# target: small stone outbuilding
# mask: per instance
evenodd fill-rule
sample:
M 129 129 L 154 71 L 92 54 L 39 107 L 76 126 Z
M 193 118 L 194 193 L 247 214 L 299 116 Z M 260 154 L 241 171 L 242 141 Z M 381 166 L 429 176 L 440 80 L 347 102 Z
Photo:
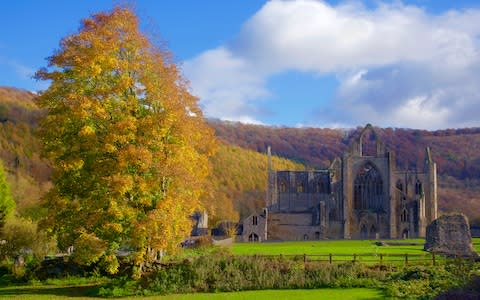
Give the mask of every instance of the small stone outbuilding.
M 243 222 L 243 231 L 240 239 L 244 242 L 261 242 L 267 240 L 267 226 L 268 210 L 264 209 L 262 213 L 259 214 L 255 213 L 246 218 Z

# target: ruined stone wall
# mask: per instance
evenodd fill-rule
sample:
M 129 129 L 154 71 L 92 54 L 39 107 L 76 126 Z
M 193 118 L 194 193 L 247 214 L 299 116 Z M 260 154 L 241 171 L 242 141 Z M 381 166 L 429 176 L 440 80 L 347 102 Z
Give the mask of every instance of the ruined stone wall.
M 312 225 L 312 213 L 304 212 L 306 213 L 270 213 L 268 220 L 268 234 L 269 240 L 312 240 L 324 238 L 324 227 L 320 224 L 316 225 Z
M 378 138 L 372 125 L 367 125 L 358 140 L 350 144 L 350 150 L 341 157 L 335 159 L 329 169 L 316 171 L 274 171 L 269 164 L 269 178 L 266 205 L 271 213 L 267 220 L 269 236 L 285 240 L 296 240 L 315 237 L 342 238 L 346 239 L 424 237 L 426 225 L 437 217 L 437 199 L 436 166 L 432 159 L 428 147 L 425 153 L 426 157 L 424 169 L 419 171 L 397 171 L 394 152 L 386 150 L 385 146 Z M 354 205 L 355 179 L 367 164 L 372 165 L 378 173 L 382 183 L 382 192 L 368 198 L 375 206 L 368 205 L 359 207 Z M 363 148 L 362 139 L 368 136 L 368 130 L 376 140 L 374 145 Z M 314 222 L 315 214 L 321 217 L 321 221 Z M 402 190 L 397 189 L 396 182 L 402 183 Z M 421 191 L 417 189 L 420 181 Z M 367 137 L 367 144 L 372 141 Z

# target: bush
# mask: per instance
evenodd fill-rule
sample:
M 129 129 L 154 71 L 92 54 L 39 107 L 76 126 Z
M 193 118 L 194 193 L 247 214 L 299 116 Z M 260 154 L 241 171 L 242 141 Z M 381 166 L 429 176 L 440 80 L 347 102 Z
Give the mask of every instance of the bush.
M 386 282 L 385 287 L 385 291 L 388 296 L 412 299 L 430 299 L 449 289 L 454 289 L 462 286 L 471 279 L 474 271 L 479 266 L 471 263 L 464 263 L 459 261 L 455 264 L 434 267 L 430 266 L 418 266 L 406 267 L 399 272 L 391 275 Z
M 301 260 L 294 260 L 278 257 L 264 257 L 216 255 L 201 257 L 194 260 L 186 260 L 177 264 L 166 264 L 160 266 L 142 281 L 142 287 L 156 293 L 201 292 L 232 291 L 264 289 L 308 288 L 331 287 L 378 287 L 378 281 L 385 277 L 385 271 L 377 270 L 371 270 L 361 264 L 347 263 L 339 265 L 335 264 L 317 263 L 311 262 L 306 264 Z
M 37 223 L 31 220 L 17 217 L 11 217 L 5 224 L 3 231 L 3 236 L 4 242 L 0 244 L 0 259 L 4 260 L 7 259 L 12 259 L 19 255 L 32 254 L 36 260 L 41 260 L 45 255 L 56 251 L 56 245 L 55 241 L 47 237 L 46 233 L 38 230 Z

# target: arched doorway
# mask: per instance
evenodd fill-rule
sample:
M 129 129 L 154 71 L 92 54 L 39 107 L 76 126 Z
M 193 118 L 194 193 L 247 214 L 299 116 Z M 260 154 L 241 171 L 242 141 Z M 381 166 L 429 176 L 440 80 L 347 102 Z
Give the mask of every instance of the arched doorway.
M 377 229 L 375 225 L 372 225 L 370 229 L 370 230 L 369 238 L 372 239 L 377 239 L 377 233 L 378 233 Z
M 402 233 L 402 238 L 404 239 L 408 239 L 409 237 L 409 231 L 408 229 L 404 229 Z
M 259 240 L 259 236 L 255 233 L 251 233 L 248 238 L 248 241 L 251 242 L 258 242 Z
M 363 239 L 367 239 L 368 237 L 368 230 L 366 225 L 364 224 L 362 224 L 360 228 L 360 238 Z

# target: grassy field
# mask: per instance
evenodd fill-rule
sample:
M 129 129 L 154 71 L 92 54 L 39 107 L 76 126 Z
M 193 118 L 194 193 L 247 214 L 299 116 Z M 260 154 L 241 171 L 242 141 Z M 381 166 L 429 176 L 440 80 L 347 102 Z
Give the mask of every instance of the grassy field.
M 413 245 L 401 245 L 377 246 L 375 240 L 336 240 L 314 241 L 282 242 L 260 243 L 236 243 L 232 245 L 231 250 L 234 255 L 271 255 L 300 256 L 305 256 L 309 260 L 330 260 L 329 254 L 332 254 L 332 261 L 349 261 L 354 260 L 374 263 L 379 262 L 382 255 L 382 261 L 399 262 L 405 263 L 405 254 L 409 262 L 419 261 L 428 263 L 432 262 L 431 254 L 423 250 L 424 239 L 410 239 L 408 240 L 400 240 L 384 241 L 388 243 L 409 243 Z M 474 238 L 473 244 L 477 251 L 480 252 L 480 238 Z M 437 257 L 436 260 L 441 261 L 442 257 Z
M 327 254 L 331 253 L 336 254 L 377 254 L 381 253 L 390 254 L 423 254 L 423 240 L 419 239 L 396 241 L 395 242 L 417 243 L 422 244 L 413 246 L 409 245 L 391 246 L 377 246 L 373 240 L 336 240 L 314 241 L 286 242 L 258 243 L 237 243 L 233 244 L 231 249 L 234 254 L 239 255 L 280 255 Z
M 178 294 L 161 296 L 137 297 L 125 297 L 120 299 L 136 299 L 159 300 L 169 299 L 176 300 L 185 300 L 190 299 L 194 300 L 249 299 L 275 299 L 279 300 L 286 299 L 340 299 L 344 300 L 363 299 L 375 300 L 376 299 L 383 299 L 381 291 L 372 289 L 357 288 L 351 289 L 314 289 L 308 290 L 304 289 L 292 290 L 269 290 L 217 293 Z M 14 286 L 16 287 L 0 288 L 0 298 L 7 299 L 38 300 L 56 300 L 65 299 L 90 300 L 98 298 L 88 296 L 95 287 L 91 286 L 71 287 L 73 286 Z
M 317 289 L 307 290 L 303 289 L 293 290 L 272 290 L 250 291 L 227 293 L 219 293 L 172 295 L 154 298 L 145 298 L 148 299 L 160 299 L 185 300 L 189 299 L 198 300 L 202 300 L 239 299 L 274 299 L 278 300 L 289 299 L 317 299 L 321 300 L 325 299 L 340 299 L 344 300 L 363 299 L 375 300 L 378 299 L 383 299 L 381 291 L 370 289 L 356 288 L 354 289 Z

